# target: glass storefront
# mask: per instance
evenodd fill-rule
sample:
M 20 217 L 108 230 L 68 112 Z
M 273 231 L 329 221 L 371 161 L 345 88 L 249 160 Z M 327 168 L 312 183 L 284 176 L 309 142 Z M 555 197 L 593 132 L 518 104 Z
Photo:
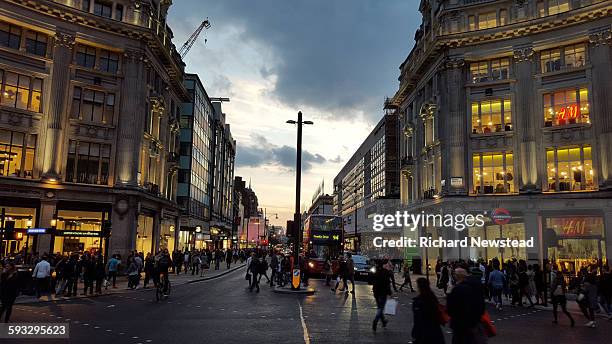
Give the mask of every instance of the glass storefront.
M 486 240 L 503 239 L 508 238 L 512 240 L 526 240 L 525 227 L 522 218 L 513 213 L 513 221 L 507 224 L 500 225 L 493 222 L 487 218 L 484 227 L 473 227 L 468 230 L 469 237 L 478 237 Z M 522 247 L 512 247 L 508 248 L 492 247 L 470 247 L 470 259 L 474 260 L 483 259 L 487 261 L 496 258 L 501 261 L 505 261 L 513 259 L 520 260 L 527 260 L 527 255 L 526 248 Z
M 138 222 L 136 242 L 136 250 L 145 254 L 152 252 L 153 246 L 153 232 L 154 220 L 152 216 L 140 214 L 138 217 Z
M 0 252 L 0 256 L 13 255 L 17 254 L 19 251 L 23 250 L 26 244 L 26 231 L 28 227 L 28 221 L 31 221 L 31 225 L 35 224 L 35 220 L 37 217 L 37 210 L 34 208 L 8 207 L 0 208 L 0 211 L 4 210 L 4 216 L 2 225 L 2 229 L 6 228 L 7 224 L 14 223 L 14 233 L 9 238 L 2 232 L 2 252 Z M 29 239 L 30 252 L 32 251 L 31 247 L 33 246 L 33 238 Z
M 162 221 L 159 245 L 159 249 L 167 249 L 171 252 L 175 249 L 175 226 L 173 221 L 169 220 L 164 220 L 166 221 Z
M 54 239 L 53 247 L 55 252 L 59 252 L 65 254 L 76 252 L 82 253 L 87 251 L 94 254 L 101 250 L 104 251 L 104 241 L 101 235 L 102 225 L 102 221 L 107 219 L 109 213 L 92 211 L 72 210 L 65 210 L 59 209 L 57 212 L 57 234 Z
M 588 268 L 589 265 L 598 264 L 600 259 L 605 266 L 606 255 L 604 223 L 603 217 L 594 215 L 579 215 L 575 216 L 565 216 L 549 217 L 544 219 L 544 228 L 554 230 L 557 239 L 556 243 L 551 243 L 546 247 L 549 260 L 557 264 L 560 270 L 566 273 L 575 275 L 582 268 Z
M 178 244 L 177 248 L 182 251 L 183 251 L 190 248 L 190 236 L 191 232 L 189 231 L 181 230 L 179 233 Z

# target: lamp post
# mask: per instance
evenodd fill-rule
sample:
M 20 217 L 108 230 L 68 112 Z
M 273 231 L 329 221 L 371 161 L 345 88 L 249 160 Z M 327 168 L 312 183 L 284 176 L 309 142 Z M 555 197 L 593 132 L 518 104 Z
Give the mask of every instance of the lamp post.
M 24 261 L 27 265 L 28 252 L 29 240 L 29 234 L 27 230 L 26 233 L 26 244 L 25 248 Z M 30 218 L 26 221 L 26 226 L 28 231 L 32 226 L 32 219 Z
M 301 230 L 300 198 L 301 186 L 301 166 L 302 144 L 302 125 L 312 125 L 313 121 L 303 121 L 301 111 L 299 111 L 297 121 L 293 120 L 289 120 L 285 123 L 293 124 L 297 124 L 297 134 L 296 157 L 296 195 L 295 199 L 294 228 L 294 260 L 294 264 L 292 286 L 292 290 L 299 290 L 301 282 L 301 273 L 299 265 L 299 258 L 300 244 L 302 235 Z
M 50 238 L 50 244 L 49 253 L 51 254 L 53 253 L 54 245 L 55 234 L 57 227 L 57 219 L 54 217 L 50 222 L 51 227 Z

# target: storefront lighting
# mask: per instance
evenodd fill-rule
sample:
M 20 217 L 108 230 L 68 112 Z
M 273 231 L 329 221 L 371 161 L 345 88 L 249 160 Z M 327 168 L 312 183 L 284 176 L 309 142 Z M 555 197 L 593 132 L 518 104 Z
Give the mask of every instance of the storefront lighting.
M 51 227 L 56 227 L 57 223 L 57 220 L 55 219 L 51 219 L 50 223 Z
M 201 227 L 200 226 L 196 226 L 196 229 L 195 229 L 197 233 L 200 233 L 201 231 Z
M 26 226 L 29 228 L 32 227 L 32 220 L 30 219 L 29 218 L 26 222 Z
M 171 232 L 174 232 L 175 230 L 175 226 L 171 225 L 169 228 L 170 233 Z

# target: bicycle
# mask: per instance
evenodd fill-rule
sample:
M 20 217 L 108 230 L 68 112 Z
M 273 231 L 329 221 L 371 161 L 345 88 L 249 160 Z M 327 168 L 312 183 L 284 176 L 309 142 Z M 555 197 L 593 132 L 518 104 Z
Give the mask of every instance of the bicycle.
M 163 281 L 164 282 L 160 281 L 156 284 L 156 301 L 164 300 L 168 298 L 171 292 L 171 284 L 169 279 L 166 274 L 163 277 Z

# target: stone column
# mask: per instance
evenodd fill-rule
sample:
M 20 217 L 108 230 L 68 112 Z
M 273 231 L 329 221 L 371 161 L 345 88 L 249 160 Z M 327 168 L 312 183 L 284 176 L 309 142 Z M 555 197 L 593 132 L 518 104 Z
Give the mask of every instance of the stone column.
M 42 177 L 51 181 L 56 181 L 60 179 L 63 153 L 65 114 L 67 111 L 67 99 L 69 87 L 70 71 L 69 67 L 72 59 L 72 50 L 75 40 L 74 34 L 61 31 L 57 31 L 54 39 L 53 56 L 53 62 L 51 76 L 51 88 L 49 93 L 49 104 L 47 108 L 45 140 L 42 172 Z
M 539 263 L 543 257 L 540 256 L 540 238 L 541 234 L 538 213 L 535 209 L 527 209 L 523 211 L 523 215 L 525 232 L 525 240 L 529 240 L 532 236 L 534 239 L 534 247 L 527 247 L 526 249 L 527 259 L 528 263 L 532 264 L 537 262 Z
M 612 200 L 607 200 L 607 207 L 603 208 L 604 214 L 604 223 L 605 239 L 606 237 L 605 243 L 602 243 L 602 245 L 605 245 L 606 257 L 608 264 L 612 258 Z
M 520 174 L 519 183 L 519 191 L 522 193 L 528 193 L 537 192 L 542 188 L 538 183 L 536 142 L 535 136 L 539 115 L 535 110 L 534 101 L 536 94 L 533 84 L 534 66 L 532 62 L 534 52 L 531 47 L 523 47 L 514 49 L 514 70 L 517 81 L 516 85 L 515 100 L 513 106 L 513 110 L 516 114 L 517 125 L 515 127 L 515 133 L 518 143 L 519 151 L 515 153 L 515 159 L 519 162 L 518 170 Z
M 599 148 L 592 151 L 598 153 L 599 163 L 601 167 L 597 174 L 600 189 L 612 190 L 612 81 L 610 77 L 612 74 L 612 58 L 611 54 L 612 32 L 609 26 L 593 32 L 589 35 L 589 50 L 590 60 L 592 67 L 592 84 L 590 90 L 592 93 L 590 99 L 592 122 Z
M 137 185 L 137 177 L 141 143 L 142 139 L 144 124 L 145 98 L 146 97 L 144 84 L 145 80 L 145 64 L 147 61 L 142 51 L 138 50 L 129 50 L 124 53 L 123 65 L 124 77 L 122 88 L 120 118 L 118 122 L 118 133 L 116 155 L 116 186 L 133 186 Z
M 111 236 L 109 239 L 108 256 L 110 257 L 114 254 L 120 254 L 125 258 L 129 252 L 135 248 L 136 234 L 138 215 L 138 204 L 134 199 L 126 198 L 118 198 L 113 205 L 111 214 L 112 232 Z
M 445 102 L 448 107 L 448 122 L 439 122 L 441 127 L 445 127 L 444 132 L 448 135 L 444 138 L 448 140 L 448 148 L 443 164 L 448 163 L 448 165 L 442 167 L 443 171 L 442 179 L 444 179 L 446 184 L 444 188 L 449 195 L 467 195 L 467 179 L 470 174 L 466 174 L 466 148 L 468 145 L 468 138 L 466 134 L 466 114 L 465 74 L 464 69 L 465 63 L 462 58 L 456 58 L 454 59 L 449 59 L 445 62 L 446 72 L 446 88 L 447 99 Z M 463 182 L 462 185 L 451 186 L 451 178 L 461 178 Z
M 37 225 L 37 228 L 51 228 L 51 221 L 56 213 L 56 203 L 55 199 L 54 201 L 41 201 L 40 213 L 40 221 Z M 38 235 L 36 251 L 42 254 L 45 253 L 51 253 L 51 234 L 42 234 Z

